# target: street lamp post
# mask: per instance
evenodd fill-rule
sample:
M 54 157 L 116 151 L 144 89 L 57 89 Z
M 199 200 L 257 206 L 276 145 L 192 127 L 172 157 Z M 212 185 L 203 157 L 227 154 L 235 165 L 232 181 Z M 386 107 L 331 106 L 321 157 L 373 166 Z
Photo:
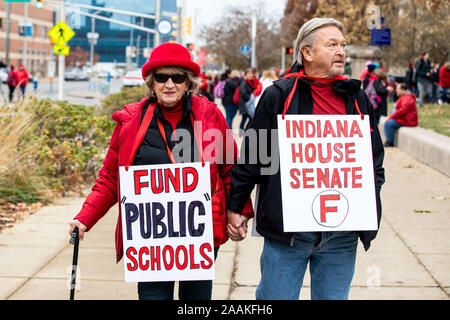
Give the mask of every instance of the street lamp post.
M 58 100 L 63 100 L 64 92 L 64 83 L 65 63 L 65 57 L 63 54 L 59 54 L 58 57 Z M 65 21 L 65 0 L 62 0 L 60 6 L 59 15 L 60 21 L 66 22 Z
M 94 38 L 95 30 L 95 17 L 91 17 L 91 31 L 92 39 L 91 37 L 90 39 L 88 34 L 88 38 L 90 45 L 90 67 L 93 68 L 94 60 L 94 47 L 97 42 L 97 38 Z M 92 14 L 96 15 L 101 12 L 101 10 L 98 10 Z
M 252 38 L 251 53 L 251 67 L 254 68 L 256 67 L 256 26 L 257 24 L 256 15 L 252 15 L 252 27 L 251 34 Z
M 156 4 L 155 21 L 155 30 L 157 25 L 160 19 L 161 5 L 161 0 L 156 0 Z M 155 32 L 154 45 L 154 47 L 158 46 L 160 43 L 160 36 L 159 32 Z

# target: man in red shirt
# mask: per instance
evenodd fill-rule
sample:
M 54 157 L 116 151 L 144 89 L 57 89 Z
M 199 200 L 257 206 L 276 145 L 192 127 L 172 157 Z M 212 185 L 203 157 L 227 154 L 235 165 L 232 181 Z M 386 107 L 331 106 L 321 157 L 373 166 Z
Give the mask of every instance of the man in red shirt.
M 394 112 L 387 120 L 384 125 L 384 130 L 386 138 L 386 142 L 384 144 L 385 147 L 389 147 L 394 146 L 395 133 L 400 127 L 405 126 L 409 126 L 413 127 L 418 125 L 418 119 L 416 103 L 416 99 L 415 95 L 410 92 L 406 83 L 399 83 L 396 87 L 396 92 L 399 97 L 396 103 Z
M 368 115 L 371 129 L 371 147 L 374 168 L 378 223 L 381 217 L 380 189 L 384 181 L 383 157 L 384 150 L 374 116 L 373 107 L 367 96 L 361 89 L 361 80 L 343 78 L 345 62 L 345 48 L 346 44 L 342 24 L 334 19 L 324 18 L 315 18 L 306 22 L 299 31 L 296 43 L 297 58 L 289 73 L 284 78 L 274 82 L 263 93 L 247 130 L 256 133 L 257 142 L 244 136 L 241 149 L 241 158 L 231 172 L 231 187 L 229 200 L 227 204 L 228 232 L 232 240 L 240 240 L 246 235 L 247 219 L 240 214 L 245 204 L 245 200 L 251 193 L 256 184 L 259 184 L 256 220 L 256 229 L 264 238 L 264 246 L 260 261 L 261 279 L 256 292 L 256 299 L 290 300 L 298 298 L 308 264 L 311 275 L 311 299 L 347 299 L 354 271 L 358 240 L 358 236 L 367 251 L 371 243 L 378 231 L 293 232 L 284 232 L 283 208 L 281 198 L 281 180 L 279 166 L 279 149 L 277 137 L 273 138 L 278 130 L 277 117 L 281 114 L 349 115 L 362 114 Z M 270 149 L 270 158 L 258 158 L 255 164 L 250 155 L 266 155 Z

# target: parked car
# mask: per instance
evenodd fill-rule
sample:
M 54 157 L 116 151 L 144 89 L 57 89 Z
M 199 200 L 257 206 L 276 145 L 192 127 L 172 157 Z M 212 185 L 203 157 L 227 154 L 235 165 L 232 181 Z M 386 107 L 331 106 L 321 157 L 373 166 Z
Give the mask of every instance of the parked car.
M 142 73 L 141 69 L 135 69 L 137 70 L 132 70 L 127 72 L 122 78 L 123 86 L 129 87 L 134 86 L 139 86 L 145 84 L 145 82 L 143 78 L 142 77 Z
M 80 81 L 88 81 L 89 79 L 89 75 L 87 70 L 83 69 L 78 69 L 77 80 Z
M 89 79 L 89 77 L 86 71 L 83 70 L 78 68 L 73 68 L 65 70 L 64 79 L 67 81 L 88 81 Z
M 109 73 L 111 78 L 117 78 L 119 77 L 119 73 L 117 71 L 110 69 L 112 70 L 103 70 L 99 72 L 98 77 L 101 78 L 108 78 L 108 73 Z

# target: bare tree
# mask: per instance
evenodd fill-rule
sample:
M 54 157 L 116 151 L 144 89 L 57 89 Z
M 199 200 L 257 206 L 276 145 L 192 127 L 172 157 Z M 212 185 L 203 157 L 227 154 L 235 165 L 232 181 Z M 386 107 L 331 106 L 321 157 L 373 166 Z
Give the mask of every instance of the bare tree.
M 230 7 L 223 11 L 226 12 L 222 18 L 212 25 L 205 26 L 200 30 L 201 38 L 205 41 L 209 52 L 215 54 L 218 60 L 224 61 L 229 68 L 245 69 L 250 67 L 250 55 L 243 55 L 240 51 L 240 47 L 245 44 L 251 45 L 251 14 L 255 14 L 257 18 L 256 55 L 257 68 L 264 69 L 280 66 L 281 43 L 279 29 L 279 22 L 274 20 L 270 15 L 264 12 L 262 8 L 252 8 Z
M 384 18 L 384 28 L 391 28 L 391 46 L 382 46 L 383 59 L 390 64 L 404 66 L 425 51 L 429 51 L 433 61 L 442 62 L 448 59 L 449 51 L 448 31 L 450 27 L 450 0 L 375 0 L 371 1 L 361 0 L 317 0 L 317 7 L 310 5 L 314 10 L 311 17 L 310 12 L 305 12 L 304 4 L 309 2 L 301 0 L 288 0 L 282 21 L 282 32 L 283 40 L 292 41 L 301 25 L 312 17 L 331 17 L 340 21 L 344 24 L 347 43 L 355 45 L 369 45 L 371 33 L 368 22 L 371 17 L 367 10 L 369 5 L 374 5 L 378 7 L 380 16 Z
M 308 20 L 314 17 L 316 13 L 318 5 L 318 0 L 312 0 L 308 1 L 300 0 L 288 0 L 286 4 L 284 12 L 284 16 L 281 20 L 281 28 L 282 30 L 281 37 L 284 45 L 290 46 L 296 38 L 298 31 L 303 24 Z

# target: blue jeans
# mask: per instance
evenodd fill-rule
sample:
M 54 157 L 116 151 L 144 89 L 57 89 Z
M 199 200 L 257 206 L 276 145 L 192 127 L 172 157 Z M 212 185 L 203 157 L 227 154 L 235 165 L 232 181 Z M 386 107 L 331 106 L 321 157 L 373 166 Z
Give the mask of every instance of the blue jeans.
M 173 300 L 174 287 L 175 281 L 163 281 L 161 282 L 138 282 L 138 290 L 139 300 Z M 179 287 L 178 296 L 180 300 L 211 300 L 212 292 L 212 280 L 203 280 L 199 281 L 179 281 Z M 214 257 L 216 258 L 220 246 L 214 248 Z
M 441 99 L 443 103 L 447 103 L 448 102 L 447 100 L 447 96 L 448 88 L 446 87 L 440 87 L 440 99 Z
M 384 127 L 384 131 L 386 139 L 386 142 L 393 144 L 394 143 L 395 133 L 402 125 L 395 120 L 393 119 L 390 120 L 385 122 Z
M 238 109 L 238 105 L 232 104 L 228 105 L 225 105 L 226 116 L 226 120 L 230 129 L 232 129 L 232 121 L 236 114 Z
M 432 92 L 432 85 L 431 81 L 424 80 L 426 81 L 419 82 L 417 83 L 419 92 L 419 107 L 423 107 L 425 94 L 426 95 L 428 95 L 428 98 L 431 103 L 432 101 L 432 97 L 433 93 Z
M 294 243 L 291 247 L 265 237 L 263 252 L 260 259 L 261 271 L 261 279 L 256 291 L 256 300 L 298 300 L 308 262 L 310 264 L 311 286 L 311 299 L 316 300 L 347 300 L 354 271 L 358 239 L 357 232 L 302 232 L 294 234 Z

